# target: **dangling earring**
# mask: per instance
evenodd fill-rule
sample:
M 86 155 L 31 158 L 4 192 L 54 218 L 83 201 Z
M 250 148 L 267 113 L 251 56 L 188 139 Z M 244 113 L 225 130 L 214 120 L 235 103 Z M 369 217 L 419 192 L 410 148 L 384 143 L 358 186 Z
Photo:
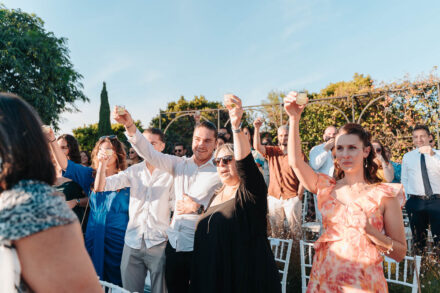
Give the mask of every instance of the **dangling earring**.
M 364 158 L 364 165 L 366 169 L 368 166 L 368 162 L 366 158 Z

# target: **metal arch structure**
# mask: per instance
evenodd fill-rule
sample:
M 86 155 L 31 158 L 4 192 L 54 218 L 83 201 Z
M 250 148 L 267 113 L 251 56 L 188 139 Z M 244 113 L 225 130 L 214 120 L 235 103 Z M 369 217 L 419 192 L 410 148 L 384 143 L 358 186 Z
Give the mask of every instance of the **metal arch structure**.
M 403 89 L 373 92 L 380 95 L 367 103 L 363 108 L 357 120 L 356 118 L 355 103 L 355 98 L 367 97 L 371 95 L 371 93 L 357 94 L 350 96 L 340 96 L 332 97 L 310 100 L 307 106 L 317 104 L 325 105 L 331 107 L 339 112 L 344 117 L 347 122 L 360 123 L 365 113 L 368 109 L 370 107 L 378 101 L 382 99 L 386 98 L 386 94 L 396 92 L 401 92 L 405 90 L 405 88 Z M 159 128 L 162 128 L 161 119 L 162 115 L 175 114 L 179 115 L 171 120 L 165 128 L 164 133 L 168 130 L 169 126 L 180 118 L 186 116 L 193 115 L 195 111 L 206 112 L 217 112 L 217 127 L 220 128 L 220 111 L 227 111 L 227 108 L 218 108 L 216 109 L 207 109 L 201 110 L 197 109 L 184 111 L 172 112 L 159 112 Z M 264 109 L 265 106 L 280 107 L 280 125 L 283 125 L 283 103 L 278 104 L 264 104 L 248 106 L 244 106 L 242 110 L 247 110 Z M 340 107 L 330 103 L 329 101 L 339 100 L 341 99 L 346 100 L 351 106 L 352 114 L 351 121 L 349 118 Z M 439 107 L 436 111 L 440 116 L 440 83 L 426 85 L 426 87 L 437 87 L 437 96 Z M 436 122 L 435 128 L 437 144 L 440 147 L 440 134 L 439 119 L 436 119 L 435 124 Z M 224 125 L 225 127 L 229 122 L 229 118 Z M 429 106 L 430 110 L 435 111 L 431 106 Z M 203 119 L 208 120 L 202 116 Z
M 178 116 L 171 120 L 169 124 L 166 127 L 164 131 L 164 133 L 165 135 L 168 129 L 174 121 L 178 120 L 180 118 L 187 116 L 191 116 L 194 114 L 190 113 L 185 113 L 187 114 L 183 114 Z M 202 117 L 200 118 L 208 121 L 210 121 L 204 117 Z

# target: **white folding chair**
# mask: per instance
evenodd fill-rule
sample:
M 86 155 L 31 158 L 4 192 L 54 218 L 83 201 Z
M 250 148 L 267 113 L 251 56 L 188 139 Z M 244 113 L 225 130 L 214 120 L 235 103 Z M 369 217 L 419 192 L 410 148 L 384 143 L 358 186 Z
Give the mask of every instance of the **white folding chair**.
M 307 237 L 307 233 L 312 233 L 313 237 L 319 237 L 321 233 L 322 228 L 322 224 L 321 215 L 318 208 L 317 207 L 317 203 L 316 199 L 314 195 L 307 191 L 306 192 L 305 190 L 303 199 L 302 220 L 302 226 L 301 224 L 303 234 L 302 237 L 304 240 L 308 240 Z M 315 206 L 315 210 L 316 220 L 313 222 L 306 222 L 306 217 L 308 209 L 308 200 L 309 194 L 313 197 Z
M 131 292 L 120 287 L 114 284 L 104 281 L 101 280 L 99 281 L 101 285 L 104 290 L 105 293 L 131 293 Z
M 279 270 L 279 272 L 282 276 L 281 280 L 282 292 L 284 293 L 286 292 L 287 278 L 289 264 L 293 241 L 294 240 L 288 239 L 269 238 L 270 243 L 274 256 L 276 262 Z
M 392 259 L 385 256 L 384 259 L 384 269 L 385 277 L 388 283 L 393 283 L 412 288 L 412 293 L 417 293 L 420 275 L 421 256 L 414 256 L 416 257 L 409 256 L 405 256 L 404 260 L 399 263 Z
M 305 293 L 307 288 L 308 280 L 310 279 L 310 275 L 313 262 L 314 250 L 313 243 L 307 242 L 300 240 L 300 253 L 301 273 L 302 293 Z

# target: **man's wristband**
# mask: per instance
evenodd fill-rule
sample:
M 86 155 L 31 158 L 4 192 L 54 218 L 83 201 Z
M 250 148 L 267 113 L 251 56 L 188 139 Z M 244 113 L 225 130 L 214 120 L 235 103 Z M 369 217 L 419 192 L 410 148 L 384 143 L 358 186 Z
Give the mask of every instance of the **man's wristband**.
M 134 122 L 129 126 L 128 127 L 126 126 L 127 129 L 131 128 L 134 124 Z

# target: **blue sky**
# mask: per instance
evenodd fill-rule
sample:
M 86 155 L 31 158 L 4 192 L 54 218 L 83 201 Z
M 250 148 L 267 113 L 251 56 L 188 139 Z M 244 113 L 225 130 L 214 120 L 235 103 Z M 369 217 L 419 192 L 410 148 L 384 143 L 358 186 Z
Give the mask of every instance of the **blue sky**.
M 83 75 L 84 92 L 90 99 L 90 103 L 78 103 L 81 113 L 64 113 L 60 131 L 67 134 L 75 127 L 98 122 L 101 82 L 106 81 L 111 105 L 122 104 L 147 126 L 153 117 L 170 102 L 183 95 L 188 98 L 202 94 L 210 100 L 221 100 L 224 93 L 232 92 L 242 97 L 245 106 L 259 104 L 271 90 L 287 90 L 303 89 L 318 91 L 332 82 L 351 79 L 355 72 L 369 74 L 377 81 L 395 81 L 408 74 L 413 77 L 428 72 L 440 63 L 440 40 L 438 33 L 440 26 L 440 1 L 302 1 L 276 0 L 266 1 L 152 0 L 108 1 L 0 0 L 8 8 L 20 8 L 24 11 L 36 14 L 44 20 L 46 29 L 68 39 L 71 59 L 77 71 Z

